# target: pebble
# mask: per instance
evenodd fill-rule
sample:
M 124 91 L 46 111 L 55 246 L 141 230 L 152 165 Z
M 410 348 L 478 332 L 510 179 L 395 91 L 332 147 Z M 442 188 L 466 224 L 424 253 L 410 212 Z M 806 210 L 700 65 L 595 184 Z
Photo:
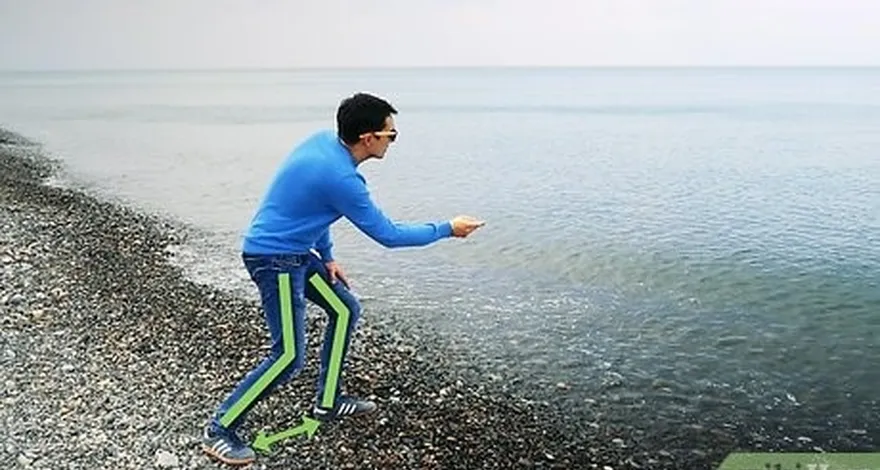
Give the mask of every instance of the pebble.
M 156 454 L 156 466 L 166 468 L 176 467 L 180 465 L 178 457 L 174 454 L 170 452 L 163 450 L 159 450 Z
M 8 294 L 0 301 L 3 305 L 10 306 L 15 306 L 20 304 L 24 302 L 25 298 L 24 296 L 18 293 Z

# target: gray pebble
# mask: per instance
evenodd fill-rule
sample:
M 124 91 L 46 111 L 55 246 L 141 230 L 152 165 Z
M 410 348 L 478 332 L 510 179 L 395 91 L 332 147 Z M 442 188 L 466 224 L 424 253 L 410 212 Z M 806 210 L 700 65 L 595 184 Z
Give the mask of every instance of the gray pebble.
M 170 468 L 179 466 L 179 460 L 177 456 L 173 453 L 163 450 L 159 450 L 156 454 L 156 466 L 163 468 Z

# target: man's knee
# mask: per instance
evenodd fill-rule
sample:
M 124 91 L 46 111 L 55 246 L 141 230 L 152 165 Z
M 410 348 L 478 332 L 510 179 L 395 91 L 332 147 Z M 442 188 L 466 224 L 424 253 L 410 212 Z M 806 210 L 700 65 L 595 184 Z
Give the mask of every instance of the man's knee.
M 305 361 L 302 355 L 298 355 L 291 360 L 282 373 L 280 378 L 281 382 L 286 382 L 290 380 L 297 375 L 304 367 Z
M 357 298 L 349 291 L 345 290 L 340 291 L 341 289 L 336 291 L 337 292 L 343 304 L 345 305 L 350 321 L 353 321 L 360 317 L 361 311 L 361 305 Z
M 280 364 L 282 367 L 282 371 L 277 380 L 280 382 L 285 382 L 300 372 L 304 368 L 305 362 L 305 345 L 301 344 L 294 344 L 290 351 L 286 350 L 283 343 L 277 342 L 272 344 L 272 349 L 270 355 L 273 364 Z
M 354 296 L 350 296 L 351 302 L 347 304 L 351 320 L 353 321 L 357 320 L 360 316 L 361 312 L 361 304 Z
M 344 314 L 344 320 L 349 329 L 353 328 L 358 322 L 361 315 L 361 304 L 356 300 L 351 301 L 344 301 L 345 308 L 344 312 L 335 312 L 337 315 L 337 320 L 343 320 L 342 314 Z
M 281 372 L 274 381 L 278 385 L 280 385 L 287 382 L 299 374 L 300 371 L 304 368 L 305 362 L 304 353 L 293 355 L 282 355 L 277 360 L 283 364 L 283 368 Z

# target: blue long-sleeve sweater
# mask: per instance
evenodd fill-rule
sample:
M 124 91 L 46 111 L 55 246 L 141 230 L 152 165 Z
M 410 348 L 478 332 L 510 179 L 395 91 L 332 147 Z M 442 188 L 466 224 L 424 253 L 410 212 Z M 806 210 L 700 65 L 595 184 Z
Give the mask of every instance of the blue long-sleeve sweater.
M 365 179 L 358 171 L 352 156 L 333 131 L 320 131 L 309 137 L 292 151 L 277 171 L 262 200 L 244 237 L 243 252 L 251 254 L 287 254 L 306 253 L 314 247 L 325 262 L 333 259 L 330 225 L 344 216 L 372 239 L 386 247 L 422 246 L 453 235 L 450 221 L 415 224 L 399 224 L 389 219 L 372 201 Z

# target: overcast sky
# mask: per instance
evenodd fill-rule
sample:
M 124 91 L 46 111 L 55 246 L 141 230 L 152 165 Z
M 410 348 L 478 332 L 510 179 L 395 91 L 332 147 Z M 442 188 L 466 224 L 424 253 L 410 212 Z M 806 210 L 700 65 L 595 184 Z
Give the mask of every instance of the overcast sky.
M 0 69 L 274 67 L 325 66 L 563 65 L 880 65 L 880 0 L 375 0 L 0 0 Z

